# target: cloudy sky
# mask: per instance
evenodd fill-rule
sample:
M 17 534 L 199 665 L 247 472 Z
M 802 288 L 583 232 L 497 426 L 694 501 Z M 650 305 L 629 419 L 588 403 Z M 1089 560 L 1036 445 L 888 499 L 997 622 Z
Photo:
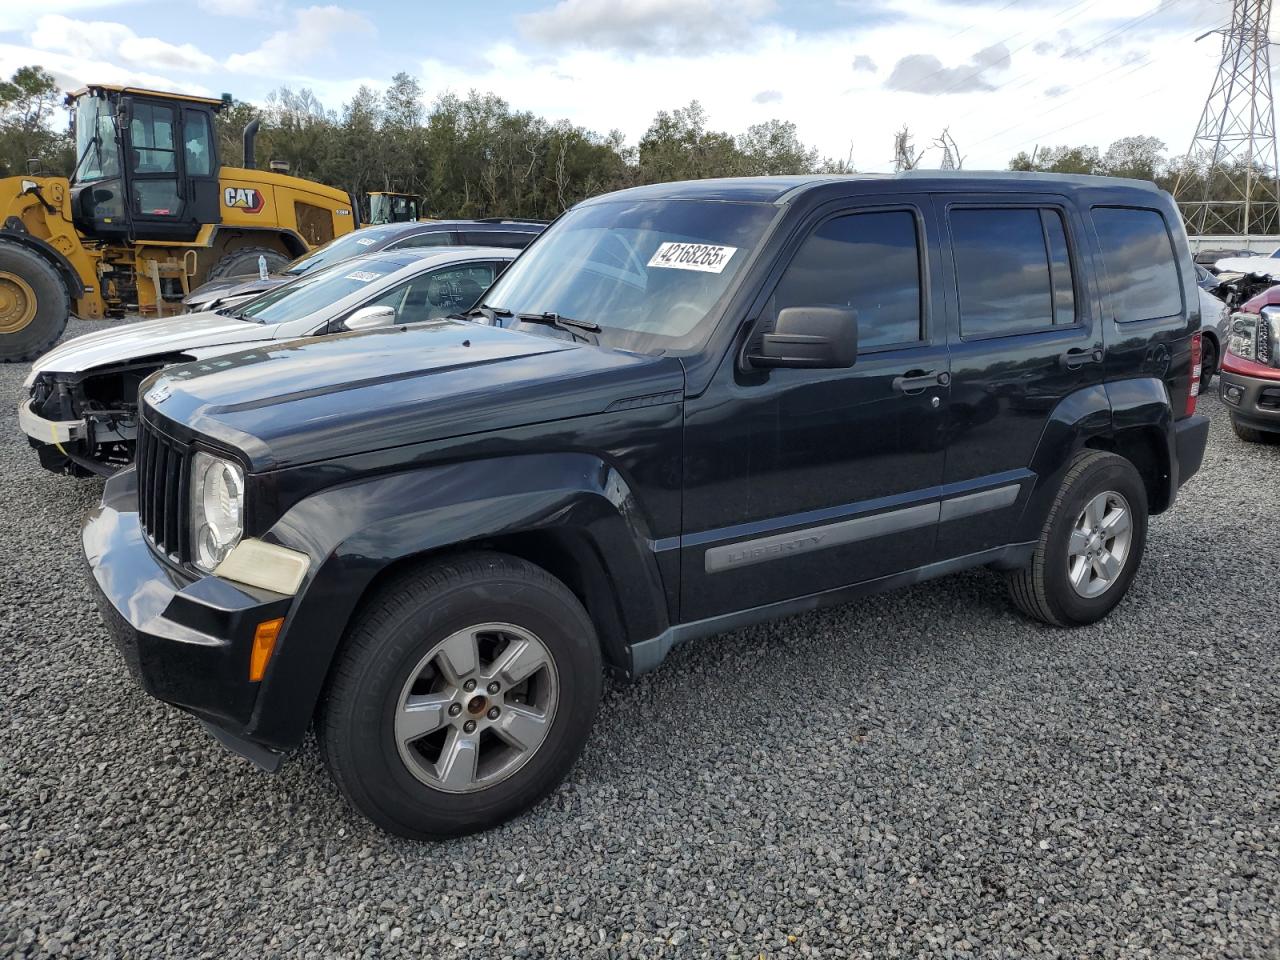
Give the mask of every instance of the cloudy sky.
M 1194 43 L 1195 36 L 1228 22 L 1231 5 L 1223 0 L 561 0 L 388 0 L 329 4 L 290 0 L 191 0 L 187 6 L 165 0 L 6 0 L 0 6 L 0 70 L 6 75 L 21 64 L 40 63 L 68 87 L 87 81 L 124 82 L 259 101 L 276 86 L 310 87 L 327 107 L 337 108 L 362 84 L 381 87 L 398 70 L 416 74 L 430 99 L 441 92 L 494 91 L 518 107 L 601 131 L 619 127 L 635 143 L 656 111 L 701 100 L 714 127 L 735 132 L 771 116 L 795 121 L 802 138 L 829 157 L 851 157 L 861 170 L 887 169 L 892 157 L 892 133 L 907 122 L 922 147 L 948 125 L 971 168 L 1004 167 L 1015 152 L 1057 142 L 1105 145 L 1120 136 L 1142 133 L 1161 137 L 1175 154 L 1186 150 L 1221 52 L 1216 35 Z M 936 151 L 921 164 L 937 165 Z

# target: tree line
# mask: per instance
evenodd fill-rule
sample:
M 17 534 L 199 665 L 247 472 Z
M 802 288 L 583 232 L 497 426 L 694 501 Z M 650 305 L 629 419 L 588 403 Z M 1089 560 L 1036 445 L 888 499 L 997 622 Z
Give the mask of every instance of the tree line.
M 277 89 L 260 105 L 237 101 L 216 116 L 222 161 L 233 166 L 241 162 L 241 131 L 252 118 L 261 120 L 257 151 L 260 164 L 269 159 L 286 161 L 293 174 L 336 186 L 359 198 L 376 189 L 422 195 L 427 213 L 440 217 L 503 216 L 549 218 L 588 196 L 633 185 L 702 177 L 856 171 L 850 159 L 823 158 L 817 149 L 800 141 L 794 123 L 774 118 L 736 134 L 715 130 L 700 103 L 658 112 L 636 145 L 616 129 L 602 134 L 563 120 L 552 122 L 487 93 L 445 94 L 426 107 L 419 81 L 401 72 L 383 92 L 363 86 L 341 109 L 328 109 L 308 90 Z M 0 83 L 0 176 L 36 172 L 68 176 L 75 161 L 57 83 L 43 68 L 28 65 Z M 1154 136 L 1130 136 L 1117 140 L 1104 150 L 1088 145 L 1057 145 L 1015 155 L 1009 169 L 1114 175 L 1149 180 L 1171 192 L 1180 177 L 1191 180 L 1196 197 L 1205 196 L 1203 168 L 1168 156 L 1166 145 Z M 918 167 L 937 151 L 943 168 L 963 167 L 961 147 L 945 129 L 929 153 L 915 148 L 907 126 L 894 135 L 895 168 Z M 1225 177 L 1209 183 L 1209 198 L 1239 199 Z

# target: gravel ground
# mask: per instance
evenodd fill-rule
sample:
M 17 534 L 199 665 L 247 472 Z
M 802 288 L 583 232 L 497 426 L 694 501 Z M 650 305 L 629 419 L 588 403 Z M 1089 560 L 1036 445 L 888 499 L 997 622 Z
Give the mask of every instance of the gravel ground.
M 1170 513 L 1153 522 L 1145 565 L 1128 599 L 1104 624 L 1068 633 L 1031 624 L 1013 613 L 995 576 L 980 572 L 690 645 L 636 685 L 611 684 L 589 747 L 567 783 L 534 812 L 489 834 L 447 843 L 415 844 L 384 836 L 352 814 L 326 776 L 312 742 L 272 777 L 221 750 L 193 720 L 142 695 L 109 644 L 82 584 L 77 526 L 101 484 L 44 475 L 13 425 L 0 437 L 0 527 L 8 570 L 0 589 L 3 737 L 0 771 L 0 955 L 108 957 L 880 957 L 885 956 L 1280 957 L 1280 590 L 1280 446 L 1246 446 L 1235 439 L 1216 399 L 1205 400 L 1214 422 L 1205 466 Z M 0 397 L 16 401 L 25 367 L 0 367 Z

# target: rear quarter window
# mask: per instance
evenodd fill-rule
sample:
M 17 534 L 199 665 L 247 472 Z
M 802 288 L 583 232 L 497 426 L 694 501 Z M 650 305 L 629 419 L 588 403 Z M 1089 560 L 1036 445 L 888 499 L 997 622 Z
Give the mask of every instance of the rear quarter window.
M 469 245 L 504 247 L 522 249 L 530 243 L 538 235 L 532 232 L 510 231 L 464 231 L 462 235 L 464 244 Z
M 1179 272 L 1172 240 L 1162 213 L 1152 209 L 1120 207 L 1093 207 L 1092 214 L 1109 284 L 1112 313 L 1117 321 L 1123 323 L 1162 318 L 1180 315 L 1184 306 Z

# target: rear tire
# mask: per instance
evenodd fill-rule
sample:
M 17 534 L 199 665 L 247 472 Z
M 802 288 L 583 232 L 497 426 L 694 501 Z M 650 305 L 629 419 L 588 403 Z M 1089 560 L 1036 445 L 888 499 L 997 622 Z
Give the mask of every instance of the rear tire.
M 208 271 L 205 281 L 234 277 L 257 277 L 259 273 L 259 257 L 265 257 L 268 273 L 278 273 L 291 261 L 285 256 L 272 248 L 258 247 L 247 247 L 237 249 L 226 254 Z
M 1133 463 L 1117 455 L 1088 449 L 1075 456 L 1050 509 L 1029 566 L 1006 574 L 1010 596 L 1016 606 L 1028 616 L 1059 627 L 1085 625 L 1102 619 L 1123 599 L 1138 569 L 1145 547 L 1149 506 L 1145 486 Z
M 329 771 L 350 803 L 383 830 L 408 838 L 425 839 L 464 834 L 492 827 L 532 807 L 565 777 L 587 740 L 601 694 L 602 658 L 593 625 L 579 601 L 559 580 L 524 560 L 497 553 L 477 553 L 413 568 L 381 586 L 353 621 L 335 664 L 317 722 L 317 733 Z
M 15 243 L 0 240 L 0 362 L 30 361 L 45 353 L 64 332 L 71 309 L 70 299 L 66 287 L 54 267 L 41 255 Z
M 1231 421 L 1233 430 L 1239 439 L 1248 443 L 1269 444 L 1280 442 L 1280 434 L 1274 434 L 1247 426 L 1232 416 Z

